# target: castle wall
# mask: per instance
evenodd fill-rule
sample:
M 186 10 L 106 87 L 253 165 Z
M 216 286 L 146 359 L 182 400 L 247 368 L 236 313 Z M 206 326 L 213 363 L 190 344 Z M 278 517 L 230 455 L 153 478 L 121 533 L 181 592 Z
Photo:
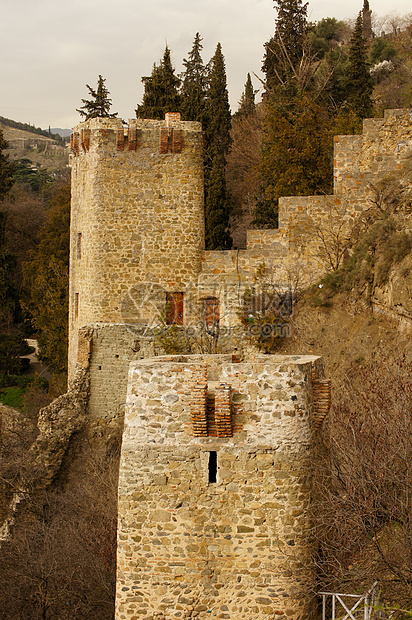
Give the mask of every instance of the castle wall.
M 173 113 L 163 121 L 131 120 L 125 129 L 119 119 L 94 119 L 76 126 L 72 139 L 72 197 L 70 291 L 70 365 L 72 369 L 76 359 L 76 332 L 80 326 L 97 322 L 145 324 L 153 318 L 154 307 L 158 313 L 165 308 L 166 292 L 191 292 L 199 271 L 204 242 L 203 185 L 203 141 L 200 123 L 181 122 Z
M 369 184 L 374 184 L 383 178 L 400 169 L 403 159 L 407 152 L 412 146 L 412 110 L 404 109 L 400 110 L 386 110 L 383 119 L 365 119 L 363 123 L 363 134 L 358 136 L 335 136 L 334 151 L 334 195 L 345 195 L 350 199 L 356 198 L 365 200 L 365 206 L 371 194 Z
M 247 231 L 247 250 L 204 251 L 202 133 L 199 123 L 181 122 L 175 114 L 168 114 L 165 121 L 133 119 L 126 129 L 119 119 L 95 119 L 79 125 L 72 136 L 72 212 L 71 225 L 69 373 L 71 377 L 77 358 L 78 328 L 100 325 L 92 355 L 92 386 L 91 415 L 113 415 L 122 408 L 126 386 L 125 375 L 128 363 L 144 355 L 156 353 L 154 344 L 146 348 L 144 330 L 164 322 L 167 292 L 183 292 L 183 323 L 185 327 L 204 328 L 206 300 L 217 299 L 219 306 L 219 346 L 228 351 L 242 338 L 239 333 L 245 292 L 259 286 L 256 277 L 265 265 L 264 281 L 279 290 L 304 288 L 318 279 L 331 267 L 326 248 L 333 254 L 344 248 L 356 219 L 370 204 L 370 184 L 399 169 L 412 144 L 411 110 L 393 110 L 385 112 L 385 119 L 365 119 L 362 136 L 336 136 L 334 155 L 334 192 L 332 196 L 288 197 L 279 199 L 279 229 Z M 141 327 L 138 337 L 127 326 Z M 118 361 L 110 368 L 113 355 L 119 355 Z
M 233 364 L 227 355 L 207 359 L 202 356 L 170 356 L 132 363 L 130 367 L 125 424 L 120 468 L 116 611 L 117 620 L 165 618 L 247 618 L 253 620 L 269 617 L 308 620 L 313 577 L 307 533 L 310 495 L 306 466 L 313 432 L 311 419 L 312 399 L 311 373 L 320 360 L 315 357 L 258 356 L 253 362 Z M 206 376 L 209 392 L 217 391 L 219 383 L 231 387 L 232 437 L 194 436 L 193 401 L 202 397 Z M 209 467 L 212 452 L 216 452 L 216 482 L 210 481 Z

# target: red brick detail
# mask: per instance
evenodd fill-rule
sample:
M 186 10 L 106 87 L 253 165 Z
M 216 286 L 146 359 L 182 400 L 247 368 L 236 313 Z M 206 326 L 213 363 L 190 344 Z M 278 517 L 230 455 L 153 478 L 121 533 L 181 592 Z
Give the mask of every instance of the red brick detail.
M 167 127 L 169 127 L 173 124 L 172 123 L 180 121 L 181 118 L 180 113 L 176 112 L 174 113 L 170 112 L 165 114 L 165 119 Z
M 77 133 L 72 133 L 70 136 L 70 147 L 73 154 L 78 155 L 79 153 L 79 134 Z
M 167 154 L 169 151 L 169 137 L 171 130 L 170 130 L 166 128 L 162 128 L 160 129 L 160 133 L 159 150 L 160 154 Z
M 136 151 L 138 146 L 138 140 L 137 129 L 134 127 L 129 127 L 128 134 L 128 150 L 131 151 Z
M 331 379 L 326 379 L 324 380 L 312 379 L 313 395 L 313 425 L 315 429 L 319 429 L 330 409 L 331 403 Z
M 190 410 L 191 426 L 192 434 L 195 436 L 208 436 L 207 417 L 207 371 L 206 366 L 193 374 L 193 383 L 191 391 Z
M 90 129 L 82 129 L 80 135 L 80 143 L 84 153 L 89 151 L 90 143 L 90 137 L 91 133 Z
M 175 153 L 182 153 L 182 140 L 181 131 L 177 129 L 169 128 L 160 128 L 159 150 L 160 154 Z
M 123 151 L 124 149 L 124 144 L 125 140 L 124 131 L 123 129 L 116 131 L 116 147 L 118 151 Z
M 176 129 L 172 129 L 172 153 L 181 153 L 182 151 L 182 143 L 181 130 Z
M 231 394 L 231 386 L 228 384 L 222 383 L 216 387 L 215 398 L 215 422 L 218 437 L 229 437 L 233 436 L 232 419 Z
M 166 324 L 171 325 L 183 325 L 184 297 L 184 292 L 175 292 L 171 293 L 167 292 L 166 295 Z

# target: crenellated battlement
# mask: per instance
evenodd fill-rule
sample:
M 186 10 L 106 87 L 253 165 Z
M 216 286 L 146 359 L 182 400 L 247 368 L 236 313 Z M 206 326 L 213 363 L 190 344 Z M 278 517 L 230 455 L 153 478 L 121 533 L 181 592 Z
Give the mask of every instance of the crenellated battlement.
M 139 147 L 158 144 L 159 154 L 180 153 L 185 149 L 190 150 L 197 133 L 199 141 L 202 137 L 201 122 L 181 121 L 179 113 L 167 113 L 164 120 L 140 119 L 130 119 L 125 126 L 121 119 L 99 118 L 91 119 L 81 123 L 75 127 L 70 137 L 71 156 L 77 157 L 89 152 L 91 148 L 97 150 L 111 147 L 115 151 L 137 151 Z

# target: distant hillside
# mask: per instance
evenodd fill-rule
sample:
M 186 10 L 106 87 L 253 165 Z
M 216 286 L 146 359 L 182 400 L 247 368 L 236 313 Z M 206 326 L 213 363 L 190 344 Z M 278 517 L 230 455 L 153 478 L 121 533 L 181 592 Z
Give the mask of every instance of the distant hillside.
M 31 162 L 38 168 L 45 168 L 53 177 L 60 176 L 67 171 L 69 159 L 69 148 L 59 135 L 57 141 L 53 136 L 58 134 L 50 134 L 45 130 L 36 131 L 32 131 L 33 128 L 27 125 L 31 130 L 22 129 L 26 124 L 14 122 L 0 116 L 0 129 L 9 145 L 8 151 L 12 160 L 27 159 Z M 5 124 L 4 120 L 9 121 Z
M 47 131 L 36 127 L 29 124 L 31 123 L 23 123 L 10 119 L 0 116 L 0 121 L 3 125 L 8 126 L 12 128 L 23 130 L 23 131 L 40 135 L 51 138 L 55 140 L 60 140 L 61 136 L 59 133 L 52 133 L 51 130 Z

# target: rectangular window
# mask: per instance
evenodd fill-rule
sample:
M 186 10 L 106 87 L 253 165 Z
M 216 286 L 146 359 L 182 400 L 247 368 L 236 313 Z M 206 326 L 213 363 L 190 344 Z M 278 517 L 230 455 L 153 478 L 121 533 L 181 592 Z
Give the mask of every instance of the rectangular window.
M 209 462 L 208 466 L 209 470 L 208 475 L 209 473 L 209 483 L 216 483 L 217 481 L 217 452 L 212 450 L 209 454 Z
M 79 293 L 75 293 L 74 306 L 74 316 L 75 320 L 77 320 L 79 311 Z
M 166 324 L 171 325 L 183 325 L 183 292 L 175 292 L 171 293 L 166 293 Z

